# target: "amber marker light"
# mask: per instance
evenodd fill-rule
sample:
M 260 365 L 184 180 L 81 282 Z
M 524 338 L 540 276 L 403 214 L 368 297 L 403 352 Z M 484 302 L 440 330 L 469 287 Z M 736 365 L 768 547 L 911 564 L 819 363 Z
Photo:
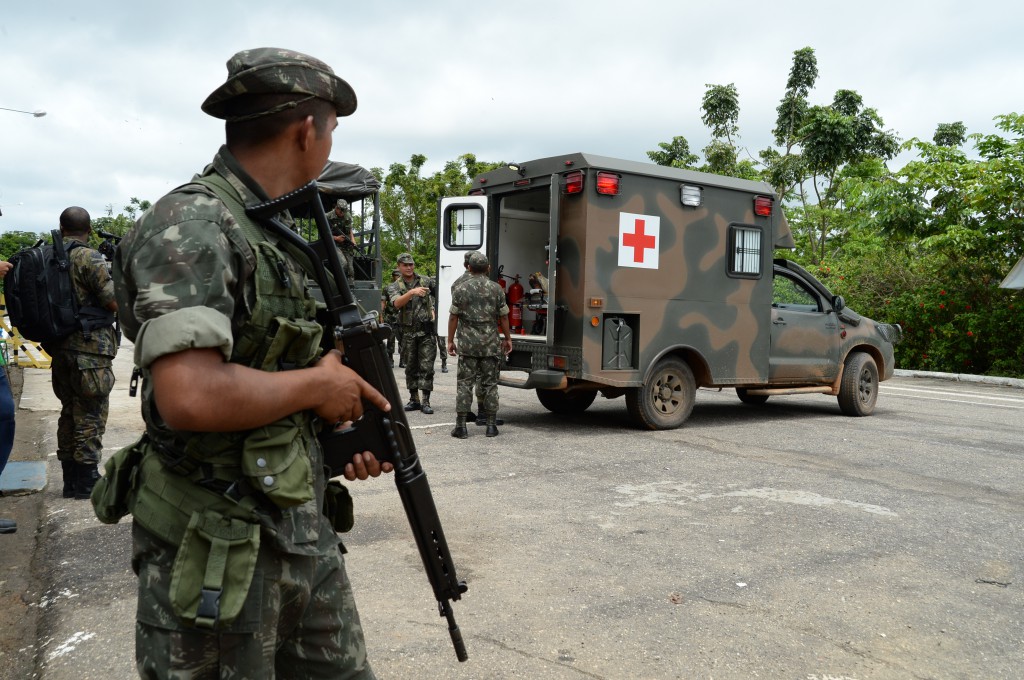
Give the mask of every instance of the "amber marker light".
M 593 316 L 591 319 L 591 324 L 594 328 L 595 327 L 599 326 L 600 322 L 600 320 L 598 316 Z

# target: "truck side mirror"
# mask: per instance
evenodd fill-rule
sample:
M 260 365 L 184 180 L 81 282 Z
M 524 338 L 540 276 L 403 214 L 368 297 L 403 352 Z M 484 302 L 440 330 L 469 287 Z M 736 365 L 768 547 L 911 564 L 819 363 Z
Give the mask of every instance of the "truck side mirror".
M 841 311 L 845 308 L 845 299 L 840 295 L 835 295 L 832 299 L 832 304 L 833 310 L 837 313 Z

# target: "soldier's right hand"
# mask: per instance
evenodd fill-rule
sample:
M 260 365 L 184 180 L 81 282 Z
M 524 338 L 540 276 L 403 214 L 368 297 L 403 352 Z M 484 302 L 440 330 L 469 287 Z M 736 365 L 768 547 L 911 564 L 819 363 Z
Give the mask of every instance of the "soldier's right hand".
M 332 350 L 321 358 L 313 368 L 324 371 L 328 383 L 328 388 L 322 392 L 323 396 L 320 404 L 313 409 L 319 416 L 329 422 L 337 422 L 349 420 L 357 420 L 363 413 L 363 399 L 385 412 L 390 411 L 390 405 L 384 396 L 360 376 L 342 363 L 342 354 L 336 350 Z

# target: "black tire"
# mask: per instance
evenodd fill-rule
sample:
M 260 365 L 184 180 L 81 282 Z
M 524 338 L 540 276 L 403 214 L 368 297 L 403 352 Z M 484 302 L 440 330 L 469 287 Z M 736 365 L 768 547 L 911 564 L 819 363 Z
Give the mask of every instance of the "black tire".
M 691 414 L 695 402 L 696 386 L 692 370 L 684 361 L 676 357 L 667 357 L 656 365 L 645 385 L 626 392 L 626 403 L 629 414 L 640 427 L 651 430 L 662 430 L 679 428 Z
M 584 412 L 596 399 L 597 391 L 574 391 L 568 392 L 559 390 L 537 389 L 536 393 L 541 404 L 550 411 L 557 414 L 576 414 Z
M 747 388 L 736 388 L 736 392 L 739 400 L 745 404 L 752 405 L 762 405 L 767 402 L 769 395 L 754 395 L 750 394 Z
M 868 416 L 873 413 L 877 399 L 879 382 L 877 365 L 871 356 L 863 352 L 853 352 L 849 356 L 845 365 L 837 399 L 841 410 L 846 415 L 856 417 Z

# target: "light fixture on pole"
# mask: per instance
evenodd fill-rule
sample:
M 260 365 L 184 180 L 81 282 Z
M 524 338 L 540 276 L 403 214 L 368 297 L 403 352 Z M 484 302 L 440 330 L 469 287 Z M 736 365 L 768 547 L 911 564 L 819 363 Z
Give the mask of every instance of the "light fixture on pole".
M 38 110 L 33 112 L 3 107 L 0 107 L 0 111 L 1 110 L 16 112 L 28 114 L 38 118 L 46 115 L 45 111 Z

